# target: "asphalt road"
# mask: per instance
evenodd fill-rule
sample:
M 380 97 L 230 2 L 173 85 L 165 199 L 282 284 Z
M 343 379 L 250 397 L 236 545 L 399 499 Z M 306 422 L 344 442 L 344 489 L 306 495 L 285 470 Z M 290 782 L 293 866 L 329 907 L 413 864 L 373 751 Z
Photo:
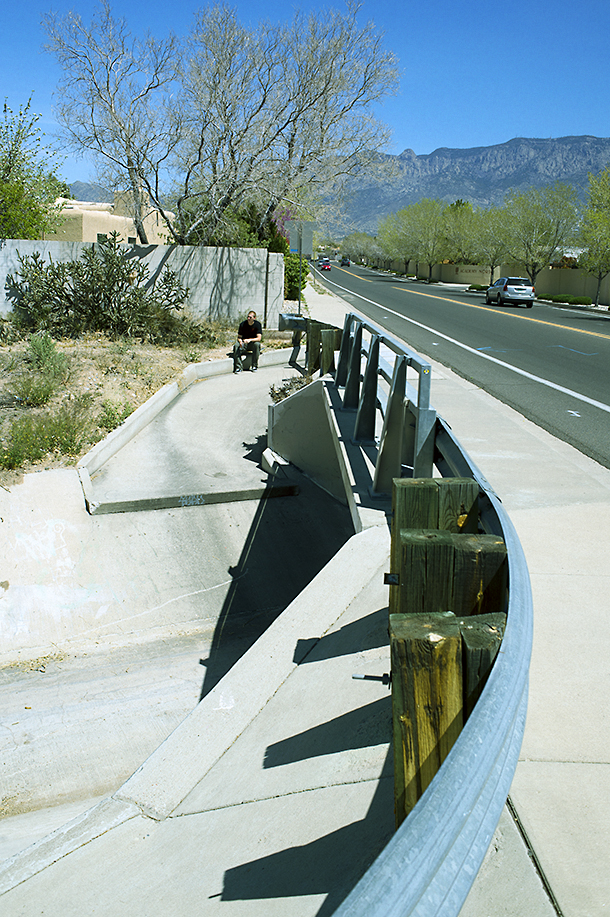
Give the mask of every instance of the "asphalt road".
M 514 306 L 485 305 L 485 295 L 454 290 L 445 285 L 402 280 L 394 276 L 355 266 L 343 269 L 333 262 L 331 273 L 316 272 L 316 277 L 353 305 L 354 310 L 406 341 L 416 351 L 449 367 L 553 434 L 605 466 L 610 468 L 610 314 L 562 308 L 537 301 L 531 309 Z

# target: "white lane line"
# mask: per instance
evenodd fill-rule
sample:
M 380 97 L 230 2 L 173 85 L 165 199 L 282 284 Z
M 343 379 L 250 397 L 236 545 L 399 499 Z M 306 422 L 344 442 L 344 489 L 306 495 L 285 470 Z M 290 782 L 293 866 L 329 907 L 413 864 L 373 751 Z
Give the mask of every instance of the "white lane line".
M 342 287 L 331 281 L 337 288 L 398 317 L 403 320 L 435 335 L 471 353 L 496 364 L 532 381 L 539 383 L 610 414 L 610 406 L 538 376 L 513 366 L 448 336 L 435 329 L 407 317 L 400 313 L 352 291 Z

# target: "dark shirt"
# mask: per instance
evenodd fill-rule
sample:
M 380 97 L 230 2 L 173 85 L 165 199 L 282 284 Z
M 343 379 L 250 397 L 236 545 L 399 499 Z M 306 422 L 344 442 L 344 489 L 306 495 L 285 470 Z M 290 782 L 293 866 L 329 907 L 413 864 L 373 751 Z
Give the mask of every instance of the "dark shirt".
M 245 341 L 254 339 L 257 335 L 262 334 L 262 328 L 261 323 L 256 319 L 251 326 L 246 319 L 240 325 L 238 331 L 238 337 Z

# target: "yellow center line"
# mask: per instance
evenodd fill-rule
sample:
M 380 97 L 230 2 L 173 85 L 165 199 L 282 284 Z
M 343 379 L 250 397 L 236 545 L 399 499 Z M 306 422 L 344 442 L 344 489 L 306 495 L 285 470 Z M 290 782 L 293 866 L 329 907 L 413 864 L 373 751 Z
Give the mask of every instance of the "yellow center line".
M 345 273 L 346 273 L 360 280 L 367 282 L 374 282 L 374 280 L 363 277 L 359 275 L 353 274 L 353 272 L 345 270 L 344 268 L 339 267 L 338 269 Z
M 531 316 L 517 315 L 505 312 L 499 312 L 495 309 L 484 306 L 469 303 L 465 303 L 444 297 L 419 291 L 408 290 L 403 287 L 393 287 L 392 289 L 423 296 L 455 304 L 456 302 L 467 307 L 491 312 L 495 314 L 536 323 L 547 326 L 575 332 L 587 335 L 606 339 L 610 339 L 610 335 L 599 332 L 576 328 L 535 318 Z

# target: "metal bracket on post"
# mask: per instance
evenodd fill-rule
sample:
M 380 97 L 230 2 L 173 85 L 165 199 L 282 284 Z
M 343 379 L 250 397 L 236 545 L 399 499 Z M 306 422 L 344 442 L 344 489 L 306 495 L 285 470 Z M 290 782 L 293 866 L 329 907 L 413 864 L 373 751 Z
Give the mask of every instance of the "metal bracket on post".
M 336 387 L 344 387 L 346 383 L 347 377 L 351 338 L 351 327 L 355 317 L 351 314 L 346 314 L 344 322 L 344 326 L 341 343 L 335 380 Z
M 377 399 L 377 380 L 379 365 L 380 337 L 375 334 L 371 339 L 368 357 L 356 419 L 353 437 L 353 443 L 371 444 L 375 442 L 375 434 Z
M 408 361 L 405 355 L 396 358 L 383 427 L 375 470 L 374 482 L 371 489 L 373 494 L 377 495 L 391 493 L 393 478 L 401 477 L 405 410 L 405 397 Z
M 353 338 L 349 360 L 349 365 L 343 400 L 343 410 L 356 410 L 359 404 L 360 388 L 361 364 L 362 340 L 362 322 L 357 322 Z
M 436 411 L 432 409 L 418 411 L 416 417 L 416 428 L 414 458 L 413 476 L 419 478 L 431 477 L 434 459 L 434 450 L 436 419 Z

